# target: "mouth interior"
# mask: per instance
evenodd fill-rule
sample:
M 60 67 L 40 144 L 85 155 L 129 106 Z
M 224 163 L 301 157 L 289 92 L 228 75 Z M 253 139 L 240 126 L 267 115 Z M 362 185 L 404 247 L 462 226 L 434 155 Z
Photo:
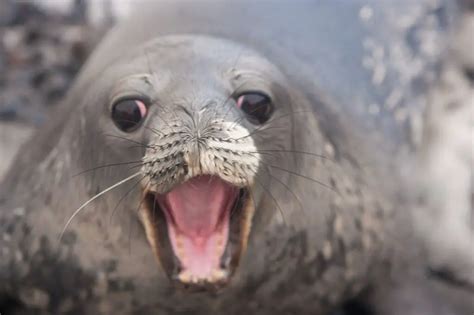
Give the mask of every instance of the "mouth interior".
M 163 235 L 163 231 L 158 231 L 161 236 L 159 242 L 163 243 L 164 239 L 168 239 L 174 256 L 175 278 L 182 283 L 216 283 L 226 281 L 230 273 L 229 264 L 233 252 L 238 246 L 233 235 L 241 222 L 235 222 L 239 216 L 238 212 L 242 206 L 243 190 L 226 182 L 215 176 L 203 175 L 191 179 L 177 186 L 166 194 L 153 194 L 153 208 L 158 208 L 162 213 L 166 222 L 167 237 Z M 166 255 L 163 251 L 159 251 L 161 256 Z

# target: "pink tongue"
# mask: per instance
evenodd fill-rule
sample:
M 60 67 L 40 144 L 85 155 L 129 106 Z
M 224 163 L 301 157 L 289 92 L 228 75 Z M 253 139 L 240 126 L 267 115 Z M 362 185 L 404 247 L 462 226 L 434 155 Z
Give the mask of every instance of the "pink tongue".
M 170 192 L 158 199 L 159 206 L 164 210 L 166 217 L 169 237 L 175 254 L 180 260 L 183 269 L 182 273 L 187 275 L 187 281 L 209 280 L 215 275 L 215 271 L 220 269 L 220 259 L 223 254 L 228 237 L 230 212 L 238 193 L 238 189 L 228 184 L 219 178 L 211 176 L 199 176 L 188 181 L 175 188 Z
M 237 189 L 228 184 L 217 177 L 207 176 L 200 176 L 191 179 L 175 188 L 165 196 L 166 209 L 169 211 L 176 226 L 179 232 L 190 238 L 199 239 L 208 237 L 215 231 L 225 211 L 228 211 L 236 197 Z

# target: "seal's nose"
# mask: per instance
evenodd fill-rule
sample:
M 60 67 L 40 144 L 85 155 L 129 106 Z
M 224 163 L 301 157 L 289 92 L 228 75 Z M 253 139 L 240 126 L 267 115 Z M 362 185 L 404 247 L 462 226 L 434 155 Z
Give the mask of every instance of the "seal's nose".
M 225 100 L 216 96 L 217 98 L 205 101 L 197 99 L 189 106 L 178 105 L 177 109 L 181 112 L 181 116 L 185 126 L 188 137 L 183 151 L 184 155 L 184 159 L 188 167 L 188 177 L 198 176 L 204 174 L 211 174 L 215 173 L 214 168 L 215 161 L 212 153 L 213 139 L 221 139 L 229 137 L 222 134 L 222 118 L 228 108 L 224 106 Z
M 246 127 L 240 124 L 238 118 L 233 117 L 232 104 L 225 105 L 226 101 L 221 98 L 213 98 L 214 101 L 202 101 L 203 98 L 196 98 L 191 102 L 183 102 L 170 106 L 168 121 L 159 116 L 154 122 L 160 123 L 159 127 L 160 133 L 153 135 L 152 144 L 143 158 L 144 162 L 143 172 L 151 178 L 153 189 L 158 192 L 165 192 L 180 183 L 200 175 L 213 175 L 237 186 L 242 186 L 250 184 L 257 171 L 260 157 L 249 131 Z
M 187 132 L 187 139 L 183 148 L 184 160 L 188 169 L 188 176 L 193 177 L 203 173 L 202 163 L 201 162 L 202 158 L 201 154 L 205 149 L 205 144 L 206 140 L 204 136 L 206 128 L 209 123 L 204 123 L 205 107 L 198 108 L 194 107 L 191 109 L 185 106 L 179 106 L 179 108 L 185 118 L 183 120 L 185 123 L 185 128 Z

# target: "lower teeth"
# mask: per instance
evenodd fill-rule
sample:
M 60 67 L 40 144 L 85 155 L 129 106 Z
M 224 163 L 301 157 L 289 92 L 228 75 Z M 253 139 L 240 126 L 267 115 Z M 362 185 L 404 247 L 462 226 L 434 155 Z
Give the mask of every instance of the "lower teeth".
M 223 270 L 219 270 L 215 269 L 210 274 L 210 275 L 204 278 L 198 278 L 197 276 L 193 276 L 189 271 L 185 271 L 181 272 L 178 276 L 179 281 L 183 283 L 197 283 L 201 281 L 203 281 L 216 282 L 221 281 L 227 278 L 228 272 Z

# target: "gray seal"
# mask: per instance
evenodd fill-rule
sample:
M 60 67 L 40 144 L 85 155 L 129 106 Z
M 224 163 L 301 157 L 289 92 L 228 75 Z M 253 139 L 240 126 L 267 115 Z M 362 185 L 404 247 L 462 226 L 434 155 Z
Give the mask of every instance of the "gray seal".
M 422 273 L 423 265 L 410 227 L 409 200 L 403 200 L 403 179 L 394 172 L 402 164 L 392 149 L 403 142 L 403 133 L 391 115 L 381 114 L 368 123 L 359 108 L 380 96 L 369 83 L 363 68 L 354 62 L 362 52 L 357 48 L 364 31 L 359 16 L 367 17 L 367 8 L 356 2 L 347 5 L 304 1 L 296 3 L 268 2 L 175 3 L 150 6 L 110 32 L 84 68 L 58 114 L 22 150 L 3 183 L 0 222 L 5 232 L 0 245 L 0 309 L 11 312 L 67 313 L 74 314 L 327 314 L 350 304 L 349 309 L 369 308 L 379 314 L 463 314 L 464 310 L 431 285 Z M 326 34 L 337 29 L 336 15 L 345 20 L 344 29 L 348 34 L 333 42 Z M 398 5 L 374 10 L 396 12 Z M 381 123 L 377 133 L 372 121 Z

